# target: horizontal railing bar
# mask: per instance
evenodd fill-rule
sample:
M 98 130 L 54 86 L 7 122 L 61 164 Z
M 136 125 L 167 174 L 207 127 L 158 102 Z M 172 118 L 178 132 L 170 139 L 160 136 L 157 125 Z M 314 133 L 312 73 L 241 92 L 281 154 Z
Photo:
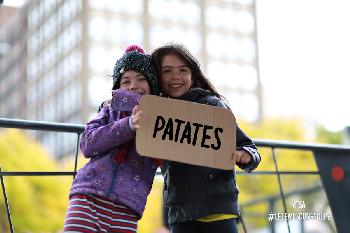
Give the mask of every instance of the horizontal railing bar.
M 74 172 L 23 172 L 13 171 L 10 171 L 6 172 L 1 172 L 1 175 L 4 176 L 67 176 L 76 175 L 76 173 Z M 156 175 L 158 175 L 162 176 L 161 172 L 156 172 Z
M 59 123 L 39 121 L 34 121 L 18 119 L 0 118 L 0 127 L 9 128 L 16 128 L 36 130 L 56 131 L 61 132 L 68 132 L 81 133 L 84 131 L 85 125 L 81 124 L 77 124 Z M 293 149 L 317 151 L 324 150 L 331 150 L 335 152 L 339 151 L 344 152 L 350 152 L 350 146 L 343 145 L 339 144 L 322 144 L 312 143 L 298 142 L 294 142 L 279 140 L 274 140 L 254 139 L 255 146 L 263 147 L 278 148 Z
M 259 139 L 255 139 L 253 140 L 256 146 L 263 147 L 291 149 L 305 150 L 309 150 L 313 151 L 318 150 L 316 151 L 325 150 L 331 150 L 335 152 L 337 151 L 344 152 L 350 152 L 350 146 L 339 144 L 324 144 L 312 143 L 298 142 L 294 142 L 279 140 L 269 140 Z
M 16 172 L 2 172 L 2 176 L 62 176 L 75 175 L 75 172 L 18 172 L 14 171 Z
M 38 130 L 53 131 L 62 132 L 81 133 L 84 131 L 85 125 L 77 124 L 60 123 L 56 123 L 41 121 L 32 121 L 28 120 L 14 119 L 0 118 L 0 127 L 9 128 L 18 128 L 23 129 Z
M 1 172 L 2 176 L 61 176 L 76 175 L 76 173 L 74 172 L 34 172 L 36 171 L 28 172 L 24 172 L 12 171 L 4 172 L 5 171 Z M 317 171 L 280 171 L 279 173 L 283 175 L 318 175 L 321 174 Z M 274 171 L 256 171 L 252 173 L 248 173 L 241 171 L 237 171 L 236 174 L 243 175 L 274 175 L 278 173 Z M 162 175 L 161 172 L 156 172 L 156 175 Z
M 249 173 L 241 171 L 237 171 L 236 174 L 247 175 L 268 175 L 272 174 L 274 175 L 278 173 L 284 175 L 319 175 L 321 174 L 317 171 L 278 171 L 280 172 L 272 171 L 255 171 L 251 173 Z

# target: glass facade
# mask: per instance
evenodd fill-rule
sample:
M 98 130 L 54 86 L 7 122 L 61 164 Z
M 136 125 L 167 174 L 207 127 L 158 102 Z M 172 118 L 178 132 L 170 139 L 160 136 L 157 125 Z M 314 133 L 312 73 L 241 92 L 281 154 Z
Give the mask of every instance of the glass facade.
M 1 7 L 0 12 L 1 16 L 6 15 L 6 11 L 12 11 L 13 13 L 8 19 L 1 18 L 7 23 L 0 26 L 0 45 L 1 49 L 0 56 L 0 117 L 21 118 L 25 116 L 25 106 L 21 106 L 25 97 L 24 92 L 26 84 L 26 71 L 25 67 L 26 63 L 26 48 L 25 39 L 22 35 L 27 29 L 23 22 L 27 19 L 25 14 L 20 14 L 20 12 L 11 8 Z
M 166 42 L 176 42 L 184 44 L 199 60 L 208 77 L 218 89 L 229 101 L 236 117 L 252 121 L 261 119 L 260 81 L 258 76 L 254 0 L 134 0 L 132 5 L 126 0 L 113 1 L 81 0 L 39 0 L 29 1 L 21 11 L 22 19 L 17 21 L 23 25 L 18 29 L 23 36 L 9 35 L 11 26 L 1 30 L 1 40 L 12 37 L 23 41 L 11 46 L 11 56 L 1 57 L 0 64 L 1 79 L 0 84 L 0 96 L 9 99 L 22 99 L 23 101 L 15 103 L 13 109 L 20 107 L 24 112 L 20 115 L 13 114 L 14 110 L 8 109 L 9 101 L 0 101 L 1 116 L 13 118 L 17 117 L 26 119 L 57 122 L 86 123 L 95 113 L 100 103 L 111 96 L 112 79 L 108 76 L 112 73 L 115 62 L 123 53 L 124 48 L 130 44 L 140 44 L 149 52 Z M 59 148 L 67 144 L 65 137 L 55 140 L 55 136 L 51 136 L 44 140 L 56 145 L 54 153 L 58 155 L 67 154 Z M 18 82 L 23 84 L 22 97 L 18 98 Z

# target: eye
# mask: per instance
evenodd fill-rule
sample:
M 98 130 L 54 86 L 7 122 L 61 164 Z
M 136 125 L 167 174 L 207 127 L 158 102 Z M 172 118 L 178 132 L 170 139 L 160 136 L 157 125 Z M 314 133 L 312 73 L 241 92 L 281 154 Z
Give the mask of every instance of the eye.
M 168 73 L 172 71 L 169 69 L 164 69 L 163 68 L 162 73 Z
M 181 67 L 180 72 L 185 73 L 189 72 L 189 69 L 187 68 L 182 68 Z
M 122 80 L 121 83 L 121 85 L 125 85 L 130 83 L 130 81 L 128 80 Z
M 138 80 L 139 81 L 146 81 L 146 78 L 142 76 L 143 77 L 139 77 Z

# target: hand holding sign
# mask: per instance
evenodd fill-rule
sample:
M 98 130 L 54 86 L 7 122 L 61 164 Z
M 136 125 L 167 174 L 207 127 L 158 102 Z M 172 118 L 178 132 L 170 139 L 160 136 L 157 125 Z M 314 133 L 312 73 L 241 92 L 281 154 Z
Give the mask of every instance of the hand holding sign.
M 142 113 L 142 112 L 137 104 L 133 109 L 132 112 L 131 117 L 130 115 L 131 119 L 131 123 L 134 129 L 136 129 L 140 128 L 140 121 Z
M 142 97 L 139 107 L 142 112 L 142 117 L 140 120 L 140 127 L 137 131 L 136 136 L 136 148 L 139 154 L 144 156 L 175 161 L 197 165 L 229 170 L 233 170 L 233 165 L 231 159 L 235 149 L 236 139 L 235 141 L 236 126 L 235 119 L 231 111 L 222 108 L 199 104 L 178 100 L 148 95 Z

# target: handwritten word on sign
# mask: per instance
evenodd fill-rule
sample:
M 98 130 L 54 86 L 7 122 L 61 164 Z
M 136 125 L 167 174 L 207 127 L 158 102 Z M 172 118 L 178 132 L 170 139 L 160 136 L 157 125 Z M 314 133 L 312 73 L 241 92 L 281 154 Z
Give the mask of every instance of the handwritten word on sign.
M 236 140 L 236 123 L 235 118 L 231 111 L 222 108 L 178 100 L 149 95 L 146 95 L 141 98 L 140 108 L 143 112 L 140 125 L 141 125 L 136 134 L 136 148 L 139 154 L 144 156 L 181 162 L 196 165 L 228 170 L 231 170 L 235 167 L 231 160 L 232 154 L 235 150 Z

